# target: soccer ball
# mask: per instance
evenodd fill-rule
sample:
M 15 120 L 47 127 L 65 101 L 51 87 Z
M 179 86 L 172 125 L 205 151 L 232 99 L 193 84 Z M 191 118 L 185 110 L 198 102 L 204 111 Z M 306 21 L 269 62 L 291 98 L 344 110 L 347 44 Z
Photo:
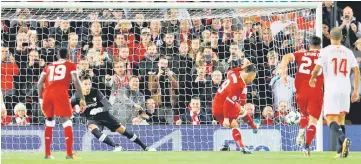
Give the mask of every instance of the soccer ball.
M 287 123 L 291 125 L 298 124 L 300 122 L 301 114 L 299 112 L 295 111 L 291 111 L 287 114 L 289 115 L 286 115 L 286 119 L 285 117 Z

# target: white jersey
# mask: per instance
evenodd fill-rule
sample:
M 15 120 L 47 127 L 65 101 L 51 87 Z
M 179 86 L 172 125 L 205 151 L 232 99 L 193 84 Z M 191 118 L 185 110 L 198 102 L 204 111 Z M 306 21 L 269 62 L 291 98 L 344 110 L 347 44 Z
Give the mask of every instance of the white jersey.
M 353 52 L 346 47 L 342 45 L 330 45 L 320 50 L 320 54 L 316 64 L 321 66 L 323 69 L 325 93 L 344 93 L 350 95 L 351 91 L 350 77 L 351 69 L 358 66 L 356 59 Z

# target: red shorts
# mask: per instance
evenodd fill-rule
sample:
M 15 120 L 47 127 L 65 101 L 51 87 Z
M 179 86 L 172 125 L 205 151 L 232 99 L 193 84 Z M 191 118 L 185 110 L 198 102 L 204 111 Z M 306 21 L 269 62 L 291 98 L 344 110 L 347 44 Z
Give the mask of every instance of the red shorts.
M 213 105 L 212 107 L 212 111 L 213 115 L 218 122 L 219 122 L 222 127 L 224 119 L 223 110 L 223 105 Z M 237 118 L 239 117 L 240 107 L 240 106 L 237 102 L 236 105 L 235 104 L 234 109 L 231 109 L 229 113 L 229 120 L 230 124 L 231 124 L 233 120 L 237 120 Z
M 297 93 L 296 98 L 297 103 L 300 110 L 300 112 L 303 116 L 307 116 L 310 115 L 315 118 L 319 119 L 322 111 L 323 103 L 323 92 L 321 91 L 314 92 L 313 90 L 313 92 Z
M 68 97 L 68 93 L 44 93 L 43 98 L 43 100 L 42 109 L 45 116 L 46 117 L 52 117 L 56 116 L 61 117 L 71 117 L 72 115 L 72 108 Z

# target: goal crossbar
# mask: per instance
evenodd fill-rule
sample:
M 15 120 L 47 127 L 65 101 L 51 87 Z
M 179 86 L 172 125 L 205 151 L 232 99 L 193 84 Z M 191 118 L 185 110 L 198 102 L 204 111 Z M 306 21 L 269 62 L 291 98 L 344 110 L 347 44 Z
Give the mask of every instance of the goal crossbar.
M 283 2 L 272 2 L 268 3 L 264 2 L 237 2 L 239 3 L 233 2 L 229 3 L 225 2 L 205 3 L 204 2 L 194 3 L 138 3 L 140 2 L 132 3 L 121 3 L 123 2 L 115 3 L 106 3 L 96 2 L 92 3 L 70 2 L 65 3 L 63 2 L 1 2 L 1 8 L 92 8 L 96 9 L 107 8 L 125 8 L 125 9 L 137 7 L 138 8 L 148 9 L 167 8 L 189 9 L 194 8 L 208 8 L 219 9 L 242 8 L 296 8 L 294 7 L 301 8 L 316 8 L 322 6 L 322 2 L 293 2 L 289 3 Z

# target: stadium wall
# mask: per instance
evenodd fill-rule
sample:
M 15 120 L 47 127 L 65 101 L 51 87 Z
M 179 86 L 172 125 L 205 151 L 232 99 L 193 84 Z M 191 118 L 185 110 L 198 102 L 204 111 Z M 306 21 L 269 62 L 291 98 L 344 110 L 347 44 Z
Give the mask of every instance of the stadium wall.
M 222 145 L 227 144 L 234 150 L 237 148 L 232 138 L 230 129 L 226 129 L 216 126 L 155 126 L 127 126 L 128 129 L 131 129 L 139 135 L 148 145 L 152 145 L 161 151 L 217 151 L 221 149 Z M 261 128 L 258 134 L 253 134 L 251 129 L 242 128 L 242 137 L 249 149 L 256 151 L 294 151 L 298 149 L 295 142 L 295 136 L 297 135 L 298 127 L 292 126 L 274 126 L 267 128 Z M 2 151 L 44 151 L 44 145 L 43 126 L 9 126 L 1 128 L 1 145 Z M 92 134 L 88 131 L 86 126 L 74 126 L 74 147 L 75 151 L 101 151 L 112 150 L 112 148 L 105 145 L 94 138 Z M 361 125 L 351 125 L 346 127 L 348 135 L 353 142 L 351 147 L 351 151 L 361 151 Z M 127 151 L 140 150 L 138 146 L 130 142 L 124 137 L 106 130 L 106 134 L 112 137 L 116 143 L 120 143 Z M 54 128 L 53 150 L 58 151 L 65 151 L 65 145 L 63 137 L 63 128 L 59 127 Z M 331 151 L 330 136 L 330 132 L 325 125 L 324 132 L 324 151 Z

